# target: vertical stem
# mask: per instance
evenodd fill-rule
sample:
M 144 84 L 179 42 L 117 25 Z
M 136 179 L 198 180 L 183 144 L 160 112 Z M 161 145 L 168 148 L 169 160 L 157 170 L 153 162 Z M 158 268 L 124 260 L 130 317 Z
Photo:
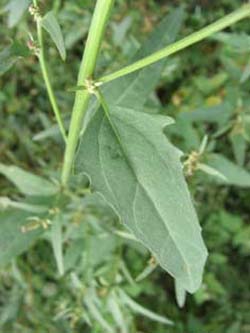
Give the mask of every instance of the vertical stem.
M 37 28 L 37 34 L 39 46 L 39 53 L 38 57 L 43 77 L 46 87 L 50 102 L 57 121 L 60 130 L 62 135 L 65 142 L 67 142 L 67 138 L 61 115 L 56 99 L 50 80 L 48 72 L 47 63 L 46 65 L 44 46 L 43 35 L 41 23 L 41 18 L 37 18 L 36 20 Z M 37 0 L 33 0 L 33 4 L 37 7 L 38 3 L 37 4 Z
M 100 47 L 107 21 L 111 10 L 113 6 L 114 0 L 97 0 L 86 44 L 84 52 L 79 71 L 77 85 L 84 85 L 88 79 L 90 81 L 93 76 Z M 68 141 L 65 152 L 62 176 L 62 184 L 66 185 L 68 181 L 72 167 L 74 157 L 81 129 L 82 129 L 84 115 L 87 109 L 90 97 L 90 92 L 86 90 L 82 91 L 77 91 L 75 97 L 68 137 Z

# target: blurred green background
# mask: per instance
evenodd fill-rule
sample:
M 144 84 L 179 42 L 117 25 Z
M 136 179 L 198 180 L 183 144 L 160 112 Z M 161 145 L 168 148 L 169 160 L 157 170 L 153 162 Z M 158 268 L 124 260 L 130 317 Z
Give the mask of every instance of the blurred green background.
M 122 233 L 114 215 L 101 201 L 97 203 L 94 196 L 78 197 L 65 217 L 64 244 L 64 263 L 66 272 L 63 277 L 59 277 L 48 233 L 43 236 L 31 249 L 0 271 L 0 333 L 7 333 L 67 333 L 80 332 L 102 333 L 112 328 L 114 332 L 175 333 L 250 333 L 250 174 L 250 152 L 249 148 L 250 130 L 250 27 L 248 19 L 227 29 L 225 33 L 214 36 L 170 58 L 155 90 L 149 97 L 144 111 L 169 115 L 176 119 L 176 123 L 167 135 L 187 155 L 198 149 L 206 135 L 208 139 L 203 160 L 223 173 L 230 173 L 230 180 L 227 186 L 204 172 L 198 171 L 187 177 L 203 229 L 203 235 L 210 253 L 205 272 L 203 285 L 196 294 L 188 296 L 184 308 L 180 309 L 176 304 L 173 280 L 163 270 L 157 267 L 147 251 L 134 242 L 114 233 Z M 17 165 L 38 174 L 57 177 L 62 164 L 63 146 L 48 100 L 37 59 L 29 53 L 26 45 L 31 35 L 36 38 L 34 23 L 26 10 L 19 6 L 21 2 L 0 0 L 0 157 L 2 163 Z M 237 0 L 208 1 L 116 0 L 98 63 L 97 74 L 113 71 L 126 64 L 136 52 L 142 43 L 162 18 L 176 7 L 183 5 L 187 14 L 179 38 L 201 28 L 239 7 L 244 2 Z M 43 13 L 52 9 L 56 12 L 65 40 L 67 51 L 67 62 L 61 62 L 54 45 L 45 34 L 47 58 L 55 91 L 67 125 L 74 95 L 67 90 L 75 84 L 80 60 L 94 4 L 93 0 L 77 1 L 40 1 Z M 19 197 L 17 192 L 4 177 L 0 177 L 1 196 Z M 157 320 L 151 320 L 145 311 L 138 304 L 172 320 L 175 325 L 167 326 Z M 231 164 L 209 163 L 209 156 L 213 153 L 223 155 Z M 122 292 L 130 297 L 128 301 Z

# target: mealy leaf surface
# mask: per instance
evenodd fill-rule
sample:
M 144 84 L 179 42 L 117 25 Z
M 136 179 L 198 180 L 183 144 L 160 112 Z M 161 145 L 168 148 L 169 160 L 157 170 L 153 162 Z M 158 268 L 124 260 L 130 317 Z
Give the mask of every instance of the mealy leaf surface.
M 207 256 L 207 252 L 201 236 L 201 230 L 184 177 L 180 160 L 181 153 L 167 139 L 163 133 L 163 128 L 173 122 L 170 118 L 158 115 L 155 116 L 125 108 L 111 106 L 109 120 L 100 109 L 90 121 L 83 135 L 76 160 L 76 170 L 80 173 L 85 173 L 89 176 L 93 189 L 101 194 L 114 209 L 120 217 L 122 221 L 141 242 L 152 251 L 162 267 L 166 270 L 189 292 L 193 292 L 199 288 L 201 281 L 204 264 Z

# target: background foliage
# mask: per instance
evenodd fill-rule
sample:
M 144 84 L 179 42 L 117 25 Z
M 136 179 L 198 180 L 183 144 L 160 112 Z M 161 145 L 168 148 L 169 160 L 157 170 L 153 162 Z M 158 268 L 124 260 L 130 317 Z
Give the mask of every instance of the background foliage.
M 250 32 L 248 19 L 169 59 L 164 69 L 156 90 L 149 97 L 145 108 L 147 112 L 159 113 L 172 116 L 177 122 L 167 130 L 168 137 L 187 155 L 200 149 L 199 162 L 202 167 L 186 163 L 186 173 L 203 229 L 203 235 L 210 253 L 205 272 L 203 285 L 195 295 L 187 297 L 186 305 L 182 310 L 176 304 L 173 280 L 158 267 L 147 251 L 132 239 L 127 234 L 117 222 L 115 215 L 94 195 L 82 189 L 72 196 L 71 204 L 63 216 L 52 211 L 51 218 L 56 221 L 40 238 L 31 249 L 0 271 L 0 327 L 3 332 L 91 332 L 113 331 L 118 332 L 188 332 L 192 333 L 209 332 L 221 333 L 250 332 L 249 309 L 250 296 L 249 285 L 250 226 L 249 191 L 250 180 L 249 165 L 250 112 L 249 69 Z M 29 33 L 35 35 L 34 25 L 27 12 L 20 15 L 30 1 L 11 1 L 1 3 L 0 98 L 0 154 L 2 163 L 16 165 L 35 174 L 58 179 L 62 161 L 63 147 L 49 104 L 38 64 L 26 47 Z M 218 2 L 202 1 L 129 1 L 119 0 L 116 4 L 99 60 L 98 73 L 109 72 L 127 63 L 147 36 L 160 20 L 177 5 L 185 3 L 186 19 L 179 36 L 185 36 L 242 5 L 240 0 L 226 0 Z M 74 95 L 67 90 L 75 84 L 82 48 L 82 41 L 86 36 L 93 8 L 93 1 L 63 1 L 43 1 L 44 13 L 54 8 L 63 31 L 67 52 L 67 60 L 63 64 L 52 41 L 46 36 L 46 50 L 55 90 L 67 124 Z M 2 208 L 10 205 L 6 197 L 16 201 L 22 197 L 6 178 L 0 178 Z M 167 318 L 174 322 L 174 326 L 166 326 Z M 64 256 L 62 261 L 60 247 L 63 242 Z M 12 208 L 17 220 L 21 218 L 19 213 Z M 158 316 L 142 308 L 138 304 L 162 316 Z M 36 201 L 25 203 L 35 205 Z M 54 239 L 57 234 L 61 239 Z M 61 206 L 66 205 L 62 199 Z

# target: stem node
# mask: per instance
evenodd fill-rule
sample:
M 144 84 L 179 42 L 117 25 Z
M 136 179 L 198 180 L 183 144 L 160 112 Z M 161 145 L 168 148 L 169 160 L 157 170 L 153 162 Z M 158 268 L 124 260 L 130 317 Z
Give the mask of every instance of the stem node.
M 95 93 L 98 83 L 92 80 L 96 66 L 97 58 L 105 28 L 109 17 L 110 12 L 113 6 L 114 0 L 97 0 L 85 48 L 79 72 L 77 86 L 86 85 L 87 89 L 76 92 L 75 100 L 73 108 L 67 143 L 65 153 L 62 174 L 62 183 L 65 187 L 68 182 L 78 141 L 82 128 L 84 115 L 87 109 L 91 94 Z

